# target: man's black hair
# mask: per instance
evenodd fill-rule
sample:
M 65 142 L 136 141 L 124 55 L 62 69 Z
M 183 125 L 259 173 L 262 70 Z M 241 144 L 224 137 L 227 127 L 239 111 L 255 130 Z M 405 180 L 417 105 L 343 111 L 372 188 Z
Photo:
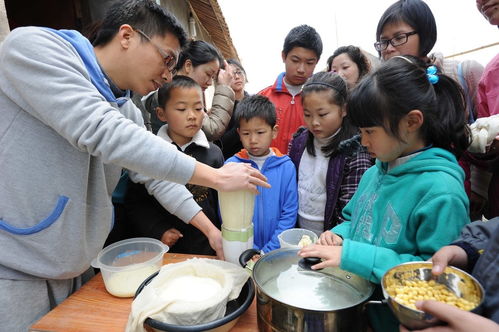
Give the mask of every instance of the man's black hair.
M 185 31 L 175 16 L 151 0 L 117 0 L 108 9 L 98 28 L 95 28 L 89 39 L 93 46 L 103 46 L 110 42 L 118 32 L 120 27 L 124 24 L 129 24 L 134 28 L 140 30 L 151 38 L 155 36 L 164 36 L 168 33 L 172 33 L 179 41 L 181 47 L 184 47 L 187 41 L 187 36 Z

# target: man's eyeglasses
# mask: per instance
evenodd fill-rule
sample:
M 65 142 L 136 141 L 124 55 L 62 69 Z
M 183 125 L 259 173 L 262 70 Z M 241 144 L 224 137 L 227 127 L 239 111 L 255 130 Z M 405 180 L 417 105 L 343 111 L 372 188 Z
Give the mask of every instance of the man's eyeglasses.
M 411 31 L 413 32 L 401 33 L 390 39 L 386 40 L 381 40 L 378 42 L 374 43 L 374 46 L 377 51 L 380 52 L 387 49 L 389 43 L 394 47 L 399 46 L 404 44 L 408 42 L 408 37 L 412 35 L 417 34 L 417 31 Z
M 177 60 L 175 56 L 165 51 L 155 43 L 151 40 L 151 38 L 142 31 L 141 30 L 136 28 L 131 28 L 136 31 L 155 47 L 162 57 L 164 62 L 164 65 L 172 75 L 174 77 L 177 72 L 177 71 L 175 67 L 176 65 Z

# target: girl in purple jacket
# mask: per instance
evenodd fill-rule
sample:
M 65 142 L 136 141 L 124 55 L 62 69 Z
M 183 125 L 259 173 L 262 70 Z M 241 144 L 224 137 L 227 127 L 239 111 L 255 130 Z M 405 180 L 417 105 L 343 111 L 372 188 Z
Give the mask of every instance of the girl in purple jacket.
M 342 221 L 341 212 L 354 193 L 362 175 L 373 163 L 369 155 L 363 150 L 356 135 L 358 131 L 350 122 L 346 112 L 347 86 L 343 79 L 337 74 L 330 72 L 319 72 L 308 79 L 302 90 L 302 99 L 305 127 L 298 130 L 290 144 L 289 155 L 297 168 L 299 201 L 298 220 L 298 226 L 313 231 L 319 235 Z

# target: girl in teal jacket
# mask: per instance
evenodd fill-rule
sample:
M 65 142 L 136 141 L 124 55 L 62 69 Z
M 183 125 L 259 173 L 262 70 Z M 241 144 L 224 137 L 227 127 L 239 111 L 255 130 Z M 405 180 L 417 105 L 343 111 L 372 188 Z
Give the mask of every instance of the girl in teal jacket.
M 384 273 L 392 267 L 404 262 L 427 260 L 440 248 L 448 244 L 458 237 L 461 228 L 469 222 L 469 204 L 464 188 L 464 173 L 455 159 L 469 146 L 469 136 L 465 121 L 465 107 L 461 90 L 453 80 L 437 72 L 437 68 L 433 66 L 428 67 L 415 57 L 397 56 L 387 61 L 360 83 L 352 93 L 348 102 L 348 113 L 352 122 L 361 129 L 362 143 L 377 162 L 364 175 L 355 194 L 342 212 L 345 222 L 320 235 L 319 244 L 302 249 L 299 254 L 304 257 L 321 257 L 323 262 L 315 265 L 315 269 L 330 266 L 337 266 L 379 284 Z M 373 328 L 377 331 L 399 330 L 396 321 L 388 316 L 389 312 L 372 314 L 377 308 L 371 306 L 368 312 Z

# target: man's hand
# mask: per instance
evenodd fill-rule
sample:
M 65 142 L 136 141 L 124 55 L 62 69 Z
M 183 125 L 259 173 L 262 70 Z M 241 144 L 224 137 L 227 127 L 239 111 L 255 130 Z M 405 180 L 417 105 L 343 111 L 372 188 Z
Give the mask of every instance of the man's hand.
M 223 260 L 225 259 L 222 244 L 222 238 L 221 231 L 216 228 L 211 228 L 207 235 L 210 245 L 215 251 L 218 259 Z
M 218 174 L 217 178 L 218 182 L 217 190 L 226 191 L 249 190 L 256 194 L 258 193 L 256 186 L 261 186 L 267 188 L 271 187 L 266 181 L 266 177 L 262 175 L 259 171 L 248 163 L 234 163 L 230 162 L 217 170 Z
M 205 212 L 201 211 L 190 220 L 190 224 L 197 228 L 208 238 L 210 246 L 215 250 L 218 259 L 224 260 L 224 256 L 222 246 L 222 239 L 221 232 L 209 219 L 204 213 Z

